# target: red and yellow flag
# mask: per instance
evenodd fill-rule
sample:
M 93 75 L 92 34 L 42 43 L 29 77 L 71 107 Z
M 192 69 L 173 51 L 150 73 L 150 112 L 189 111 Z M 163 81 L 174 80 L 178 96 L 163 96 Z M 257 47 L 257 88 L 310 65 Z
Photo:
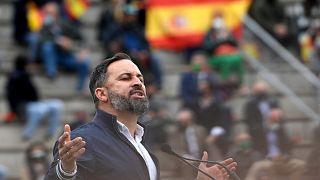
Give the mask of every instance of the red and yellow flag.
M 40 30 L 43 24 L 43 15 L 41 10 L 34 2 L 30 1 L 27 4 L 27 18 L 28 26 L 31 32 L 36 32 Z
M 68 15 L 72 20 L 76 20 L 80 18 L 87 10 L 90 6 L 90 4 L 89 0 L 64 0 L 64 6 L 66 11 Z
M 204 36 L 210 27 L 214 14 L 219 13 L 223 15 L 226 27 L 234 32 L 240 32 L 242 19 L 250 4 L 251 0 L 149 0 L 147 6 L 146 31 L 146 35 L 152 47 L 157 48 L 173 50 L 182 50 L 187 47 L 193 47 L 201 44 Z M 235 36 L 239 37 L 239 33 Z

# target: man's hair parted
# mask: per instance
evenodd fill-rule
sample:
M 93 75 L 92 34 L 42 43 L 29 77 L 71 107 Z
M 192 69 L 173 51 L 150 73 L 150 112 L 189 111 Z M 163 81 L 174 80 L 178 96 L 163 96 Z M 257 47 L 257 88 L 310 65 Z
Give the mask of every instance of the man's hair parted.
M 107 67 L 112 63 L 116 61 L 122 60 L 126 59 L 132 61 L 130 57 L 127 54 L 123 53 L 118 53 L 113 56 L 113 57 L 106 59 L 96 66 L 92 73 L 91 73 L 89 85 L 90 92 L 96 107 L 98 106 L 99 99 L 96 97 L 95 93 L 95 89 L 99 87 L 102 87 L 106 81 L 108 77 L 107 76 Z

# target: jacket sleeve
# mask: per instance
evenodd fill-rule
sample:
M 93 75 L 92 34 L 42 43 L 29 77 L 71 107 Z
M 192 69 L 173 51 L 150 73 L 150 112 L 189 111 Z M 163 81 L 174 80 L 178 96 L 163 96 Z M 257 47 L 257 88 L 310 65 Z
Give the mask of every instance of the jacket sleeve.
M 86 151 L 77 161 L 77 172 L 74 178 L 72 179 L 80 180 L 89 179 L 94 176 L 94 172 L 93 170 L 95 169 L 93 159 L 94 161 L 92 150 L 90 143 L 88 139 L 85 139 L 86 143 Z M 47 180 L 60 180 L 60 179 L 57 174 L 57 170 L 56 168 L 59 162 L 59 157 L 58 142 L 56 142 L 54 146 L 53 153 L 53 161 L 50 166 L 44 179 Z M 72 139 L 79 136 L 73 136 L 72 134 Z
M 45 180 L 60 180 L 60 179 L 57 174 L 56 169 L 56 167 L 59 161 L 58 144 L 58 142 L 56 142 L 54 146 L 53 153 L 53 159 L 54 157 L 53 161 L 50 166 L 48 170 L 46 175 Z

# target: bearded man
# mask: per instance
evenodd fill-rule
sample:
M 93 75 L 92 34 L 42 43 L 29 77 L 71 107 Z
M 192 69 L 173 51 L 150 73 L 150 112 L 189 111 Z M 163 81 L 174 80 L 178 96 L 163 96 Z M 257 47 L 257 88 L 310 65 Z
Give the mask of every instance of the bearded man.
M 117 53 L 112 57 L 105 60 L 97 66 L 91 75 L 89 87 L 97 110 L 95 116 L 91 122 L 71 132 L 69 125 L 65 125 L 64 132 L 56 143 L 53 152 L 54 160 L 46 176 L 46 180 L 61 179 L 116 180 L 156 180 L 160 179 L 160 171 L 157 158 L 151 153 L 145 143 L 143 135 L 146 130 L 142 124 L 138 122 L 138 118 L 148 110 L 149 104 L 145 89 L 143 76 L 137 66 L 132 62 L 130 57 L 123 53 Z M 226 171 L 217 166 L 207 167 L 205 163 L 201 163 L 199 168 L 206 172 L 217 179 L 229 179 Z M 235 170 L 236 163 L 232 159 L 228 159 L 222 162 L 231 170 Z M 197 179 L 204 180 L 209 179 L 202 174 L 198 174 Z M 208 160 L 208 155 L 205 151 L 202 160 Z

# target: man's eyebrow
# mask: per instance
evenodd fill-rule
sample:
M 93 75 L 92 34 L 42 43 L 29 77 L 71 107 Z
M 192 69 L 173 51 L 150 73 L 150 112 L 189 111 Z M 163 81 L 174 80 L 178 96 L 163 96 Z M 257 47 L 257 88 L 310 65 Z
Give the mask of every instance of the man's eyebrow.
M 124 75 L 132 76 L 132 73 L 128 72 L 124 72 L 118 75 L 118 77 L 120 77 Z M 139 73 L 138 72 L 137 77 L 142 77 L 143 78 L 145 77 L 141 74 Z

